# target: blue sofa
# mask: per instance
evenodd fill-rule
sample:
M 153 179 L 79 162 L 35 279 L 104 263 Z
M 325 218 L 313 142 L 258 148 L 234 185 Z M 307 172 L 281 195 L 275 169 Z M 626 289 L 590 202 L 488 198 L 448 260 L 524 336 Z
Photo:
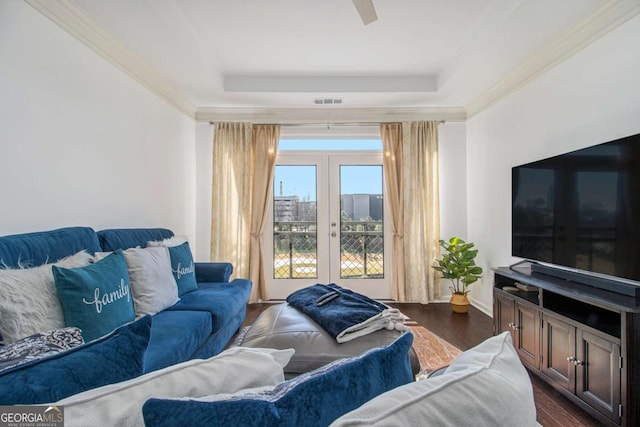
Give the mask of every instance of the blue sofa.
M 230 263 L 195 263 L 195 273 L 198 289 L 183 295 L 177 304 L 150 317 L 150 334 L 142 363 L 142 374 L 195 358 L 208 358 L 221 352 L 235 332 L 241 327 L 246 315 L 246 306 L 251 292 L 251 281 L 244 279 L 229 280 L 233 269 Z M 88 227 L 72 227 L 48 231 L 0 237 L 0 268 L 23 266 L 33 267 L 54 262 L 82 250 L 91 253 L 136 247 L 145 247 L 149 241 L 161 240 L 174 236 L 170 230 L 159 228 L 110 229 L 97 232 Z

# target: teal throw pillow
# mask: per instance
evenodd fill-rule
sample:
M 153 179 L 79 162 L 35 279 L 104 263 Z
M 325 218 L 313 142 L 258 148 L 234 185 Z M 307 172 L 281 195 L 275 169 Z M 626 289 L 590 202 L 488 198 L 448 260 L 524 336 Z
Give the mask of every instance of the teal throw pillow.
M 122 251 L 118 250 L 97 262 L 85 267 L 68 269 L 56 266 L 52 267 L 56 289 L 62 304 L 65 322 L 66 326 L 73 326 L 81 329 L 83 337 L 87 342 L 98 338 L 108 333 L 127 322 L 134 320 L 134 308 L 126 262 Z
M 172 271 L 178 287 L 178 294 L 181 296 L 198 288 L 195 276 L 195 267 L 191 251 L 188 242 L 186 242 L 177 246 L 168 247 L 171 261 Z

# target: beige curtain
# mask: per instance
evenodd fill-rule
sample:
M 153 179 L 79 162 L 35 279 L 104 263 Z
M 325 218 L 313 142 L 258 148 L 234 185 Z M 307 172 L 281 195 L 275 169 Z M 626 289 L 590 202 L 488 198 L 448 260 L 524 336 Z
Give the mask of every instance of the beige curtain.
M 267 300 L 265 281 L 265 266 L 263 256 L 263 235 L 266 223 L 266 219 L 271 200 L 273 177 L 280 131 L 280 125 L 253 125 L 253 181 L 252 188 L 253 192 L 251 214 L 251 232 L 249 277 L 253 283 L 252 294 L 249 302 L 254 302 L 260 299 Z
M 234 265 L 234 277 L 249 277 L 249 261 L 250 245 L 252 161 L 252 125 L 248 123 L 238 123 L 216 122 L 214 126 L 212 189 L 211 261 L 229 261 Z
M 385 172 L 386 201 L 389 205 L 391 229 L 393 234 L 392 251 L 393 277 L 392 275 L 393 299 L 402 302 L 406 301 L 405 291 L 404 250 L 404 215 L 403 170 L 402 166 L 403 152 L 402 127 L 401 123 L 381 124 L 380 129 L 383 146 L 383 165 Z
M 439 277 L 431 267 L 435 259 L 439 257 L 440 225 L 438 151 L 438 122 L 406 122 L 402 124 L 404 213 L 405 295 L 407 301 L 415 301 L 425 304 L 440 297 Z

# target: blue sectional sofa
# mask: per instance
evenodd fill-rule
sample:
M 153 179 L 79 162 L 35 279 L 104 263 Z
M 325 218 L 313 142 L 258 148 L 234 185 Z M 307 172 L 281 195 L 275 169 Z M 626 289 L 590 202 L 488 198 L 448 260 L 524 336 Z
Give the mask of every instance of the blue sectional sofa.
M 142 373 L 146 373 L 195 358 L 208 358 L 221 352 L 235 332 L 241 327 L 246 315 L 246 307 L 251 291 L 251 281 L 244 279 L 229 280 L 233 269 L 230 263 L 195 263 L 195 273 L 197 289 L 183 295 L 175 305 L 152 316 L 150 323 L 150 333 L 142 362 Z M 159 228 L 110 229 L 97 232 L 88 227 L 71 227 L 48 231 L 0 237 L 0 268 L 33 267 L 54 262 L 83 250 L 91 254 L 135 247 L 145 247 L 149 241 L 158 241 L 174 236 L 170 230 Z
M 251 282 L 246 279 L 236 279 L 228 281 L 234 269 L 230 263 L 195 263 L 195 272 L 198 289 L 182 296 L 179 302 L 170 308 L 153 316 L 152 321 L 150 342 L 145 356 L 144 367 L 145 373 L 194 358 L 207 358 L 219 353 L 241 326 L 246 316 L 246 307 L 251 291 Z M 139 246 L 144 247 L 150 241 L 162 240 L 174 236 L 172 231 L 155 227 L 154 229 L 110 229 L 96 232 L 102 252 Z
M 179 363 L 196 358 L 207 358 L 220 352 L 244 319 L 251 283 L 243 279 L 229 280 L 232 269 L 227 263 L 195 263 L 197 288 L 181 295 L 178 302 L 153 315 L 143 315 L 94 340 L 46 357 L 3 369 L 0 363 L 0 405 L 53 404 L 64 407 L 65 425 L 83 427 L 88 425 L 205 426 L 213 425 L 256 426 L 298 426 L 441 425 L 503 425 L 536 426 L 536 416 L 531 383 L 506 331 L 463 353 L 442 375 L 413 383 L 409 354 L 413 339 L 412 333 L 404 333 L 386 346 L 376 347 L 352 358 L 343 358 L 284 382 L 284 371 L 293 351 L 240 347 L 232 348 L 215 359 Z M 90 253 L 116 251 L 104 258 L 117 257 L 120 250 L 171 237 L 173 232 L 165 229 L 117 229 L 94 232 L 91 228 L 75 227 L 44 232 L 0 237 L 0 268 L 49 264 L 83 250 Z M 3 282 L 6 297 L 10 285 L 26 286 L 35 282 L 18 282 L 13 279 Z

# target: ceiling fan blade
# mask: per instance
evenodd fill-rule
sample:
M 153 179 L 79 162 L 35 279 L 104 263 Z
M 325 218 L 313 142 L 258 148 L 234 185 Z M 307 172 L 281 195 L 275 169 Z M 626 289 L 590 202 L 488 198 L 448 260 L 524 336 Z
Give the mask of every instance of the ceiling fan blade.
M 360 16 L 364 24 L 367 25 L 377 20 L 378 19 L 377 14 L 375 8 L 373 4 L 373 0 L 352 0 L 354 5 Z

